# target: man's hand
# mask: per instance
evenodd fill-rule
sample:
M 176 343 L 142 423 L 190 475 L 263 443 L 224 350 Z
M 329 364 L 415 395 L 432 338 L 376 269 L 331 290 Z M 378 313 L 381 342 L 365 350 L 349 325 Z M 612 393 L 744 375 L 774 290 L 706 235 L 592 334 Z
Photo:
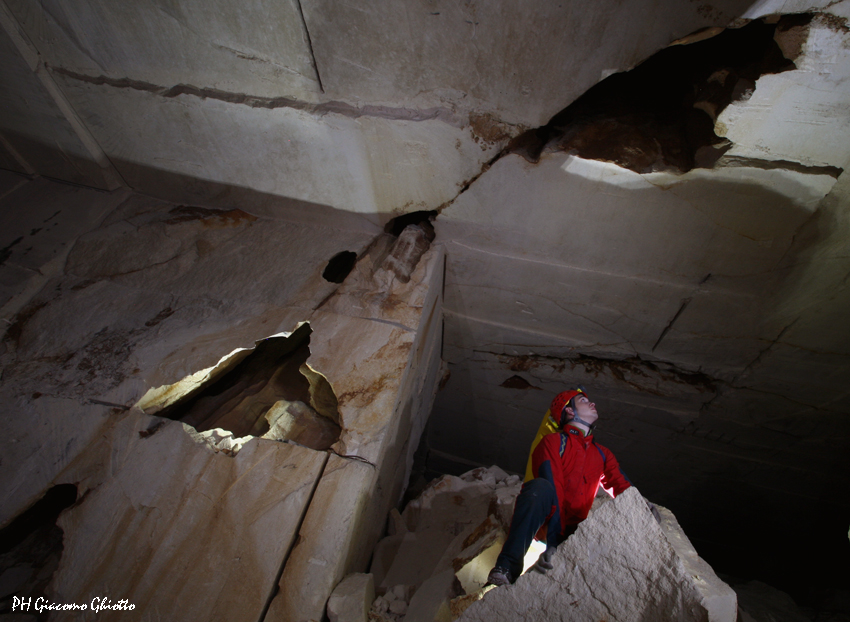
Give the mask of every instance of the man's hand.
M 541 554 L 533 568 L 542 574 L 546 574 L 548 570 L 552 570 L 553 566 L 551 559 L 556 548 L 547 546 L 546 550 Z

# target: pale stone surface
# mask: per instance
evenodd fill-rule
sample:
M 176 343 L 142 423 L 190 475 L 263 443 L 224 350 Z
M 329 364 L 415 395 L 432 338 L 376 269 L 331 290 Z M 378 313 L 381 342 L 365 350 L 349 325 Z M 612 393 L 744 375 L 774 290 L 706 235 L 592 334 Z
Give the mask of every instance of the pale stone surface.
M 167 8 L 149 1 L 123 5 L 106 2 L 79 3 L 67 7 L 33 6 L 25 2 L 11 1 L 7 4 L 35 45 L 51 65 L 82 73 L 117 78 L 130 77 L 136 80 L 167 86 L 183 83 L 235 92 L 249 92 L 258 96 L 293 96 L 312 99 L 319 89 L 297 3 L 293 1 L 273 2 L 260 0 L 236 8 L 226 2 L 206 3 L 187 3 Z M 274 23 L 276 28 L 262 28 L 267 23 Z
M 7 329 L 2 351 L 4 406 L 0 415 L 12 439 L 0 476 L 4 493 L 0 523 L 5 523 L 36 500 L 109 421 L 111 407 L 128 408 L 150 388 L 166 386 L 194 373 L 206 376 L 234 351 L 250 349 L 256 340 L 291 329 L 338 286 L 320 278 L 328 260 L 342 248 L 362 250 L 374 236 L 374 226 L 342 232 L 313 224 L 263 221 L 238 210 L 223 211 L 180 206 L 136 195 L 95 192 L 40 180 L 26 184 L 5 197 L 10 226 L 5 235 L 33 236 L 34 250 L 18 259 L 14 245 L 8 262 L 33 268 L 34 291 L 18 289 L 6 308 L 20 311 L 2 325 Z M 58 223 L 52 231 L 35 232 L 40 223 L 47 229 Z
M 63 602 L 81 602 L 89 599 L 89 594 L 108 594 L 135 603 L 135 611 L 101 612 L 103 619 L 146 619 L 153 610 L 168 618 L 256 620 L 271 595 L 277 571 L 296 536 L 296 527 L 309 502 L 311 492 L 325 462 L 326 454 L 290 445 L 253 439 L 233 458 L 193 442 L 180 423 L 159 420 L 160 427 L 143 438 L 139 433 L 159 422 L 136 411 L 118 423 L 104 446 L 114 448 L 111 460 L 107 458 L 111 473 L 100 482 L 83 480 L 83 485 L 93 488 L 83 502 L 63 514 L 59 522 L 65 534 L 63 558 L 51 585 L 51 599 Z
M 200 202 L 219 193 L 212 183 L 229 188 L 247 186 L 257 192 L 359 213 L 391 214 L 406 204 L 409 211 L 434 208 L 454 198 L 460 189 L 505 143 L 479 144 L 469 128 L 435 119 L 415 121 L 386 119 L 381 117 L 337 114 L 332 111 L 309 112 L 291 107 L 265 108 L 187 95 L 166 99 L 148 92 L 94 85 L 59 75 L 59 81 L 102 143 L 108 145 L 107 153 L 128 183 L 135 188 L 152 194 L 162 193 L 161 182 L 178 189 L 183 179 L 201 176 L 212 184 L 197 183 L 182 189 L 187 201 Z M 131 138 L 141 132 L 172 137 L 170 141 L 156 144 Z M 168 161 L 168 174 L 178 179 L 162 181 L 157 164 Z M 269 144 L 275 144 L 274 166 L 269 167 Z M 198 132 L 198 126 L 219 127 L 224 131 Z
M 456 206 L 467 211 L 438 237 L 448 252 L 445 348 L 452 370 L 429 441 L 432 454 L 521 471 L 530 439 L 552 394 L 577 380 L 593 387 L 604 417 L 598 438 L 611 446 L 635 480 L 681 502 L 676 511 L 697 521 L 755 524 L 752 514 L 725 520 L 717 509 L 732 491 L 782 509 L 804 488 L 811 497 L 811 517 L 836 511 L 832 491 L 847 488 L 846 469 L 836 462 L 846 455 L 848 352 L 847 172 L 819 205 L 836 171 L 823 176 L 805 166 L 823 164 L 846 168 L 846 37 L 839 17 L 850 17 L 850 1 L 768 0 L 718 3 L 646 2 L 524 6 L 465 4 L 461 6 L 303 2 L 304 24 L 295 3 L 248 2 L 236 12 L 225 2 L 57 2 L 4 1 L 39 49 L 42 75 L 62 66 L 108 80 L 100 85 L 52 72 L 132 186 L 264 215 L 326 219 L 334 226 L 317 235 L 260 222 L 251 234 L 214 216 L 160 231 L 128 211 L 115 215 L 109 234 L 81 241 L 82 259 L 61 295 L 72 303 L 58 311 L 51 297 L 64 264 L 0 266 L 3 293 L 15 296 L 16 311 L 34 299 L 31 326 L 3 313 L 33 348 L 25 358 L 3 356 L 3 426 L 13 440 L 4 455 L 2 507 L 12 516 L 35 499 L 117 413 L 93 400 L 129 406 L 149 387 L 170 384 L 271 333 L 290 330 L 335 288 L 320 281 L 321 264 L 341 249 L 360 253 L 375 235 L 326 205 L 342 205 L 383 220 L 404 210 L 441 208 L 439 220 L 449 221 Z M 760 159 L 759 167 L 640 178 L 603 165 L 544 161 L 535 166 L 508 155 L 474 180 L 520 126 L 539 126 L 602 77 L 636 64 L 652 52 L 702 26 L 725 26 L 732 20 L 811 10 L 826 12 L 831 28 L 816 20 L 798 71 L 763 77 L 750 101 L 729 107 L 728 131 L 739 155 Z M 3 124 L 37 138 L 39 173 L 97 184 L 62 118 L 9 46 L 2 42 Z M 140 80 L 158 86 L 196 85 L 205 92 L 151 92 Z M 32 257 L 49 250 L 30 235 L 12 249 L 13 256 L 33 242 Z M 326 114 L 301 107 L 297 97 L 330 104 Z M 532 385 L 527 391 L 501 386 L 515 374 Z M 410 321 L 369 310 L 366 315 L 416 328 Z M 253 212 L 241 203 L 248 195 L 262 208 Z M 0 353 L 16 351 L 15 339 L 0 344 Z M 317 286 L 301 296 L 302 277 Z M 67 329 L 67 316 L 88 329 Z M 252 99 L 276 94 L 293 101 Z M 458 201 L 444 207 L 472 179 Z
M 360 2 L 340 6 L 330 0 L 305 5 L 305 19 L 314 38 L 314 49 L 329 96 L 338 98 L 367 97 L 383 104 L 410 101 L 419 108 L 455 103 L 492 114 L 500 120 L 532 127 L 541 125 L 603 76 L 633 66 L 669 42 L 707 25 L 724 25 L 752 3 L 731 0 L 714 4 L 709 12 L 687 4 L 669 3 L 660 13 L 652 3 L 634 2 L 626 6 L 606 1 L 589 6 L 573 0 L 553 5 L 518 6 L 510 3 L 491 5 L 484 12 L 476 5 L 423 7 L 385 1 L 375 4 Z M 376 32 L 374 37 L 358 36 L 359 32 Z M 649 27 L 648 15 L 660 21 Z M 506 62 L 517 71 L 503 72 Z M 616 39 L 602 34 L 617 31 Z M 593 23 L 595 28 L 578 26 Z M 423 66 L 422 58 L 431 59 Z
M 228 0 L 183 2 L 174 7 L 147 0 L 124 8 L 105 1 L 58 6 L 34 5 L 20 0 L 7 3 L 13 28 L 23 31 L 74 110 L 132 188 L 155 191 L 157 177 L 183 175 L 201 179 L 195 201 L 214 184 L 260 188 L 264 191 L 358 211 L 435 209 L 452 198 L 509 139 L 525 128 L 539 126 L 603 77 L 634 66 L 678 37 L 707 26 L 724 26 L 751 4 L 743 0 L 725 0 L 704 11 L 695 5 L 670 2 L 662 12 L 648 0 L 623 5 L 607 0 L 590 9 L 577 0 L 533 8 L 499 4 L 482 13 L 474 7 L 432 8 L 405 3 L 356 4 L 254 1 L 236 10 Z M 27 118 L 22 128 L 29 136 L 52 122 L 50 111 Z M 26 87 L 24 78 L 10 81 L 17 91 Z
M 280 593 L 271 601 L 269 620 L 305 620 L 321 618 L 332 589 L 346 574 L 364 570 L 390 509 L 398 501 L 410 471 L 413 454 L 432 403 L 439 366 L 439 312 L 441 308 L 442 248 L 422 256 L 408 283 L 396 292 L 392 280 L 383 292 L 388 296 L 398 293 L 395 304 L 380 317 L 341 315 L 321 308 L 310 316 L 311 329 L 323 339 L 311 340 L 308 364 L 326 377 L 337 397 L 342 434 L 325 470 L 299 535 L 299 544 L 294 548 L 280 581 Z M 418 315 L 415 331 L 391 319 L 394 308 L 407 320 Z M 337 309 L 332 298 L 326 308 Z
M 412 598 L 405 618 L 405 622 L 449 622 L 451 618 L 448 600 L 455 577 L 454 571 L 450 568 L 441 571 L 424 581 Z
M 328 601 L 327 612 L 330 622 L 366 622 L 369 609 L 375 598 L 374 580 L 371 574 L 355 573 L 348 576 L 339 583 L 332 593 Z
M 344 458 L 331 454 L 304 520 L 297 543 L 288 559 L 279 583 L 280 591 L 272 601 L 266 619 L 279 622 L 318 620 L 324 615 L 326 602 L 337 584 L 354 567 L 357 550 L 376 528 L 367 522 L 368 498 L 365 492 L 373 489 L 376 477 L 374 465 Z
M 378 591 L 387 590 L 385 598 L 394 598 L 391 592 L 403 585 L 414 591 L 404 619 L 408 621 L 431 621 L 437 619 L 451 620 L 452 599 L 458 596 L 456 586 L 462 593 L 475 593 L 484 584 L 504 541 L 505 529 L 498 518 L 488 514 L 500 498 L 504 499 L 509 493 L 511 509 L 520 488 L 519 478 L 507 475 L 501 468 L 475 469 L 459 477 L 445 476 L 430 483 L 419 497 L 409 502 L 402 516 L 406 527 L 403 533 L 389 536 L 379 542 L 373 555 L 372 572 L 376 572 Z M 376 603 L 372 611 L 380 611 L 380 603 Z
M 129 596 L 142 616 L 155 608 L 177 618 L 177 606 L 197 618 L 256 619 L 273 592 L 272 588 L 309 503 L 313 513 L 305 523 L 302 546 L 295 547 L 290 571 L 300 570 L 298 555 L 303 552 L 318 561 L 322 552 L 309 547 L 331 545 L 314 574 L 307 572 L 290 582 L 300 596 L 312 597 L 320 618 L 333 586 L 351 569 L 364 567 L 390 505 L 398 500 L 434 394 L 438 368 L 442 248 L 411 264 L 410 280 L 398 291 L 394 277 L 382 282 L 393 303 L 379 319 L 313 311 L 338 286 L 320 278 L 327 261 L 342 248 L 360 253 L 372 236 L 368 228 L 341 232 L 311 224 L 260 219 L 244 212 L 177 206 L 135 196 L 116 209 L 98 230 L 77 239 L 57 287 L 48 289 L 30 314 L 21 317 L 2 356 L 15 370 L 4 374 L 5 413 L 14 462 L 2 462 L 7 521 L 52 483 L 72 480 L 92 493 L 63 519 L 67 546 L 51 592 L 72 600 L 91 585 Z M 339 392 L 340 422 L 351 421 L 349 443 L 358 461 L 336 457 L 318 482 L 327 454 L 292 445 L 235 435 L 221 428 L 199 433 L 177 422 L 147 423 L 137 430 L 134 421 L 155 421 L 135 410 L 125 416 L 124 404 L 137 400 L 150 384 L 162 388 L 150 394 L 144 404 L 152 413 L 222 376 L 250 353 L 256 340 L 289 331 L 306 318 L 312 322 L 311 392 L 324 411 L 331 408 L 321 382 Z M 184 580 L 157 588 L 177 565 Z M 324 538 L 323 528 L 343 526 L 340 539 Z M 172 544 L 151 550 L 149 536 Z M 186 480 L 163 475 L 162 468 L 185 474 Z M 41 462 L 53 451 L 59 457 L 46 468 Z M 182 385 L 169 385 L 189 373 L 193 376 Z M 64 368 L 54 365 L 63 356 L 71 358 Z M 128 554 L 121 558 L 108 552 L 119 549 Z M 236 584 L 237 597 L 223 587 Z M 235 584 L 228 567 L 240 576 Z
M 846 122 L 850 104 L 850 33 L 843 27 L 819 15 L 809 26 L 800 57 L 794 59 L 797 70 L 759 77 L 752 96 L 745 101 L 733 103 L 722 112 L 717 121 L 716 133 L 733 141 L 734 145 L 726 155 L 772 160 L 783 160 L 810 166 L 829 165 L 846 169 L 850 161 L 846 146 L 850 140 L 850 130 Z
M 701 591 L 702 578 L 694 577 L 685 566 L 648 510 L 645 500 L 633 486 L 610 503 L 603 504 L 553 555 L 554 569 L 544 575 L 534 572 L 522 575 L 514 585 L 493 589 L 466 610 L 459 620 L 561 620 L 584 619 L 628 620 L 667 619 L 735 622 L 736 616 L 735 596 L 733 590 L 718 580 L 707 593 Z

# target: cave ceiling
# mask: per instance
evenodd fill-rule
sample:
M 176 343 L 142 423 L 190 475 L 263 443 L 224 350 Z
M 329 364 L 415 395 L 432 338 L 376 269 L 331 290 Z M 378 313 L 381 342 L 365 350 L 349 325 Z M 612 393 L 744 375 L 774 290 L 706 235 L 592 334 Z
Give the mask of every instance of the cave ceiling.
M 850 449 L 850 256 L 850 27 L 850 1 L 649 1 L 547 2 L 260 0 L 145 0 L 137 2 L 1 0 L 0 35 L 0 168 L 111 191 L 123 188 L 172 201 L 324 223 L 353 212 L 380 226 L 400 214 L 433 210 L 436 242 L 446 248 L 443 357 L 448 371 L 424 439 L 429 470 L 454 471 L 493 463 L 519 473 L 536 427 L 552 396 L 567 385 L 583 384 L 600 409 L 599 435 L 647 497 L 673 508 L 701 551 L 722 565 L 735 554 L 748 558 L 743 571 L 768 573 L 777 560 L 766 552 L 793 529 L 804 530 L 823 559 L 847 552 L 847 456 Z M 786 552 L 786 563 L 814 564 L 801 545 Z

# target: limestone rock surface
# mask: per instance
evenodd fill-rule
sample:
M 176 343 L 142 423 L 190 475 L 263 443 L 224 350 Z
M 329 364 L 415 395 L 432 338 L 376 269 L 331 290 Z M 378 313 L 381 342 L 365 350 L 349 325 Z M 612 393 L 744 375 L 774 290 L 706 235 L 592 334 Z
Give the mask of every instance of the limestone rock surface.
M 366 622 L 368 615 L 368 611 L 374 598 L 374 582 L 371 574 L 355 573 L 348 576 L 339 583 L 332 593 L 327 606 L 327 612 L 330 622 Z
M 381 595 L 374 603 L 370 615 L 412 622 L 431 622 L 436 619 L 452 620 L 453 599 L 470 595 L 476 597 L 494 563 L 504 541 L 514 501 L 521 487 L 520 477 L 510 476 L 497 466 L 472 470 L 458 477 L 446 475 L 432 481 L 418 497 L 408 503 L 395 527 L 396 531 L 379 542 L 373 555 L 372 568 L 376 582 L 376 592 Z M 389 607 L 396 598 L 402 599 L 403 594 L 408 602 L 403 612 Z M 511 507 L 506 523 L 499 508 L 507 504 Z
M 665 534 L 666 525 L 657 525 L 638 490 L 632 487 L 610 502 L 602 504 L 556 552 L 553 558 L 554 568 L 544 575 L 534 572 L 523 574 L 514 585 L 492 589 L 479 601 L 471 605 L 459 619 L 467 622 L 509 620 L 545 621 L 560 620 L 587 620 L 628 621 L 665 620 L 734 622 L 737 614 L 735 593 L 715 578 L 709 567 L 700 575 L 694 575 L 685 565 Z
M 114 595 L 136 605 L 134 611 L 102 611 L 98 619 L 143 620 L 154 611 L 169 619 L 200 619 L 257 620 L 274 587 L 274 579 L 288 548 L 297 536 L 296 528 L 310 501 L 310 493 L 324 466 L 326 455 L 306 448 L 254 438 L 234 456 L 212 450 L 204 443 L 195 443 L 179 422 L 169 421 L 156 428 L 156 419 L 135 411 L 116 425 L 104 447 L 111 447 L 111 475 L 98 485 L 103 473 L 81 480 L 91 489 L 84 499 L 60 517 L 59 524 L 65 533 L 63 557 L 50 587 L 51 601 L 82 602 L 98 594 Z M 83 474 L 71 472 L 66 477 L 77 479 Z

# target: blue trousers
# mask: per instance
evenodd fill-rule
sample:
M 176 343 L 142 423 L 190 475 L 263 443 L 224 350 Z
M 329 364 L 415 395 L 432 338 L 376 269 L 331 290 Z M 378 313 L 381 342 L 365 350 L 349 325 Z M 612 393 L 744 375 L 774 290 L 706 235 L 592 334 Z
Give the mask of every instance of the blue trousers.
M 574 531 L 573 526 L 562 536 L 557 496 L 553 485 L 548 479 L 538 478 L 526 482 L 517 498 L 508 536 L 495 565 L 509 569 L 514 580 L 522 573 L 524 557 L 535 535 L 554 509 L 554 513 L 549 520 L 547 531 L 547 547 L 556 547 Z

